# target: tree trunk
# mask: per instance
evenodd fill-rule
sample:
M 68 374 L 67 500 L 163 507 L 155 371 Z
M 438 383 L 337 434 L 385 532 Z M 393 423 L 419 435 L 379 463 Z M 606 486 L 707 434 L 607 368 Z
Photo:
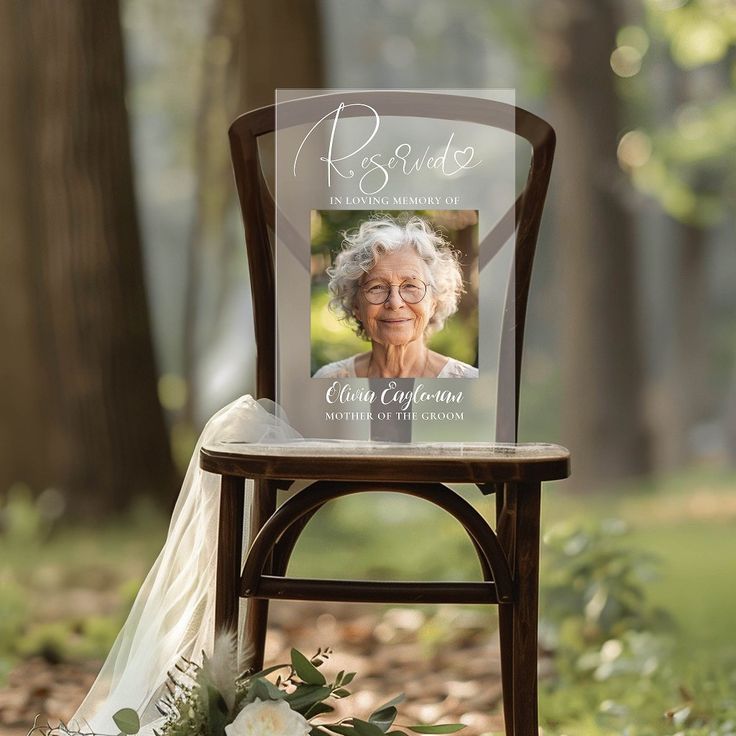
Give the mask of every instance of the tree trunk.
M 266 105 L 273 104 L 275 88 L 309 89 L 322 87 L 323 81 L 323 68 L 320 17 L 317 0 L 276 0 L 266 3 L 255 0 L 245 0 L 243 34 L 241 46 L 241 105 L 243 111 Z
M 242 10 L 240 0 L 216 0 L 212 9 L 207 37 L 204 45 L 202 79 L 194 135 L 195 194 L 194 211 L 187 246 L 187 267 L 183 322 L 182 372 L 187 388 L 186 400 L 179 419 L 191 427 L 196 424 L 198 355 L 208 348 L 206 337 L 212 334 L 221 318 L 232 279 L 232 271 L 229 261 L 231 254 L 227 225 L 227 214 L 234 201 L 227 129 L 236 113 L 237 86 L 234 82 L 238 43 L 242 30 Z M 205 264 L 208 259 L 213 263 L 216 274 L 214 281 L 214 307 L 209 315 L 204 315 Z
M 582 490 L 646 473 L 651 469 L 643 399 L 644 380 L 637 308 L 636 265 L 632 219 L 619 194 L 625 185 L 615 157 L 620 132 L 620 109 L 609 59 L 616 42 L 615 1 L 558 0 L 547 5 L 546 39 L 553 65 L 553 117 L 559 140 L 555 181 L 558 221 L 559 262 L 562 285 L 563 437 L 574 458 L 573 486 Z
M 197 177 L 196 205 L 188 249 L 188 269 L 183 337 L 183 373 L 189 390 L 181 419 L 190 424 L 196 421 L 197 396 L 196 383 L 198 355 L 207 348 L 207 336 L 212 334 L 223 313 L 227 295 L 234 283 L 226 218 L 230 207 L 237 206 L 226 131 L 228 125 L 237 114 L 274 103 L 275 88 L 320 88 L 323 84 L 318 4 L 316 0 L 272 0 L 266 3 L 249 0 L 216 0 L 213 6 L 204 58 L 203 81 L 196 128 L 195 158 Z M 205 261 L 214 275 L 209 284 L 216 291 L 208 315 L 203 315 Z M 270 178 L 274 168 L 268 164 L 273 156 L 273 141 L 266 139 L 264 143 L 264 165 Z M 203 256 L 208 248 L 210 252 L 208 260 Z
M 707 418 L 710 408 L 708 378 L 707 306 L 708 288 L 707 277 L 708 231 L 695 225 L 679 222 L 674 224 L 679 241 L 673 244 L 676 273 L 674 282 L 673 319 L 674 328 L 673 345 L 666 376 L 665 396 L 660 417 L 661 425 L 657 450 L 658 468 L 669 471 L 680 469 L 693 459 L 694 451 L 691 434 L 696 425 Z
M 323 87 L 324 79 L 320 18 L 317 0 L 276 0 L 266 3 L 255 0 L 245 0 L 244 19 L 240 58 L 240 109 L 244 111 L 275 103 L 275 89 L 281 88 L 304 89 L 315 89 Z M 274 191 L 275 150 L 273 136 L 268 136 L 262 142 L 264 174 L 270 187 Z
M 61 3 L 50 0 L 20 0 L 3 3 L 2 46 L 22 71 L 22 82 L 3 88 L 3 114 L 11 122 L 7 145 L 13 152 L 9 186 L 16 200 L 2 200 L 2 217 L 13 224 L 5 258 L 13 262 L 13 274 L 5 272 L 3 286 L 25 291 L 12 297 L 13 303 L 21 305 L 17 322 L 5 310 L 0 317 L 0 334 L 5 345 L 19 331 L 25 338 L 17 347 L 12 344 L 5 368 L 14 378 L 0 388 L 7 413 L 2 425 L 24 432 L 13 443 L 21 450 L 10 470 L 3 464 L 4 485 L 13 480 L 58 484 L 66 494 L 70 511 L 90 516 L 124 508 L 140 493 L 170 500 L 173 477 L 167 435 L 158 399 L 131 167 L 122 39 L 117 2 L 89 0 Z
M 58 437 L 53 428 L 44 425 L 53 399 L 47 378 L 46 363 L 41 358 L 43 345 L 39 328 L 41 324 L 35 290 L 31 245 L 32 219 L 27 216 L 26 204 L 32 187 L 29 171 L 29 150 L 32 144 L 27 117 L 27 101 L 24 96 L 29 84 L 28 68 L 21 57 L 17 34 L 18 3 L 4 2 L 0 4 L 0 147 L 0 221 L 0 350 L 3 356 L 0 362 L 0 495 L 17 480 L 39 489 L 56 481 L 52 469 L 58 462 Z

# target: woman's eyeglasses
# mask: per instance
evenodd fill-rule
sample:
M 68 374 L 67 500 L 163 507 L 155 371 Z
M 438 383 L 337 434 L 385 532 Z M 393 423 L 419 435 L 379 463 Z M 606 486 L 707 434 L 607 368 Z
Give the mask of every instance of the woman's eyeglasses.
M 416 279 L 411 279 L 403 282 L 397 286 L 384 282 L 376 283 L 362 288 L 362 292 L 369 303 L 376 305 L 383 304 L 390 298 L 391 290 L 394 286 L 398 289 L 399 295 L 404 302 L 408 304 L 415 304 L 423 300 L 427 290 L 427 284 L 420 280 Z

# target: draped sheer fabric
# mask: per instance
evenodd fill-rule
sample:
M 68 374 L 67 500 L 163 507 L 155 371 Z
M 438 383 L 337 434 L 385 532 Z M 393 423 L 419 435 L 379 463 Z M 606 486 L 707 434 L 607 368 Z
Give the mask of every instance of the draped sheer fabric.
M 141 734 L 149 734 L 162 721 L 155 704 L 165 692 L 166 675 L 182 657 L 201 662 L 202 652 L 211 653 L 214 643 L 216 556 L 219 508 L 219 477 L 199 468 L 199 450 L 205 444 L 237 442 L 264 443 L 289 441 L 300 437 L 273 402 L 243 396 L 216 413 L 207 423 L 196 445 L 173 513 L 164 547 L 144 581 L 126 621 L 88 694 L 69 723 L 69 727 L 98 734 L 118 733 L 111 716 L 122 708 L 134 708 L 141 718 Z M 247 550 L 252 483 L 247 481 L 243 549 Z M 244 606 L 240 606 L 240 658 L 249 645 L 244 636 Z

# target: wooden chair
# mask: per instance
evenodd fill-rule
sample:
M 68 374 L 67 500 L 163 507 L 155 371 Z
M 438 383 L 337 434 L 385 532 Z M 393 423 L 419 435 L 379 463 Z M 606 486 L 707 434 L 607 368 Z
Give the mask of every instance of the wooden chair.
M 484 603 L 498 605 L 505 729 L 507 736 L 537 736 L 537 632 L 541 482 L 565 478 L 569 473 L 569 453 L 564 448 L 547 444 L 497 444 L 454 453 L 452 443 L 436 447 L 358 443 L 351 449 L 329 450 L 308 441 L 291 446 L 237 445 L 238 449 L 204 446 L 199 460 L 204 469 L 221 475 L 220 521 L 217 572 L 216 628 L 236 628 L 239 596 L 249 598 L 248 634 L 256 646 L 256 667 L 262 665 L 269 599 L 409 603 Z M 327 501 L 354 493 L 390 491 L 422 498 L 447 511 L 465 528 L 477 553 L 484 579 L 479 582 L 393 582 L 297 579 L 285 576 L 295 542 L 311 516 Z M 274 398 L 275 387 L 274 254 L 269 235 L 275 220 L 274 204 L 263 177 L 257 141 L 259 136 L 275 131 L 275 106 L 269 106 L 239 116 L 230 128 L 233 164 L 244 221 L 253 295 L 257 349 L 257 396 Z M 514 108 L 515 133 L 530 142 L 533 151 L 527 183 L 496 234 L 501 244 L 516 230 L 514 303 L 507 306 L 503 339 L 516 341 L 516 387 L 512 395 L 498 396 L 497 436 L 514 443 L 519 401 L 518 391 L 525 314 L 535 246 L 553 159 L 555 136 L 549 124 L 525 110 Z M 509 108 L 498 102 L 416 91 L 412 114 L 433 118 L 461 119 L 506 129 Z M 495 531 L 469 503 L 443 483 L 475 483 L 482 494 L 495 494 Z M 245 478 L 253 479 L 251 546 L 243 570 L 241 544 Z M 315 481 L 277 507 L 277 489 L 297 479 Z M 396 108 L 382 106 L 381 114 L 399 114 L 402 92 L 396 92 Z M 340 93 L 339 98 L 347 102 L 351 93 Z

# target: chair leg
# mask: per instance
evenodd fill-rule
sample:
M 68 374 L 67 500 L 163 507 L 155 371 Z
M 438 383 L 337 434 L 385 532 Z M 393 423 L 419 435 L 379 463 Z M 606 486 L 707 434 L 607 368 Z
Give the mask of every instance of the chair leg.
M 500 604 L 498 608 L 499 635 L 501 666 L 504 723 L 506 736 L 514 736 L 513 687 L 514 682 L 513 675 L 513 626 L 514 606 L 510 604 Z
M 514 688 L 513 665 L 513 643 L 515 605 L 498 605 L 498 617 L 502 683 L 504 724 L 506 736 L 514 736 L 514 727 L 513 692 Z M 497 536 L 509 562 L 512 572 L 514 572 L 515 534 L 516 520 L 516 487 L 511 484 L 504 484 L 496 492 L 496 526 Z
M 237 631 L 239 600 L 239 586 L 241 571 L 243 514 L 244 504 L 244 479 L 239 477 L 223 475 L 221 479 L 217 556 L 215 615 L 215 635 L 223 630 Z
M 246 639 L 252 643 L 253 649 L 253 653 L 252 658 L 249 663 L 249 668 L 257 671 L 263 669 L 269 607 L 269 600 L 252 598 L 247 601 L 246 618 Z
M 269 608 L 269 600 L 264 599 L 250 598 L 247 603 L 246 622 L 246 632 L 247 640 L 253 644 L 253 658 L 251 666 L 259 671 L 263 667 Z M 251 543 L 276 509 L 277 491 L 275 482 L 262 480 L 254 482 L 254 493 L 251 514 L 250 537 Z M 273 561 L 269 559 L 264 568 L 264 573 L 269 574 L 272 570 Z
M 518 489 L 515 558 L 515 602 L 513 608 L 513 712 L 514 736 L 538 736 L 538 696 L 537 692 L 538 672 L 538 615 L 540 488 L 539 483 L 520 485 Z

